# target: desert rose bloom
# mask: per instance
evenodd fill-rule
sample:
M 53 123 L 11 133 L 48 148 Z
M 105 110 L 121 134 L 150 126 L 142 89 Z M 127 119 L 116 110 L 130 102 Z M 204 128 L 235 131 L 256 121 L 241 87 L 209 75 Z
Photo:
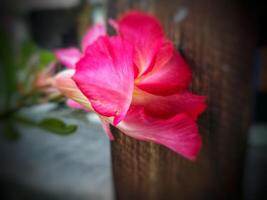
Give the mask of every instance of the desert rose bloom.
M 196 122 L 197 118 L 205 109 L 205 97 L 201 96 L 195 95 L 188 91 L 188 86 L 191 81 L 191 72 L 189 67 L 185 61 L 169 40 L 165 38 L 163 30 L 156 18 L 150 15 L 140 12 L 134 11 L 128 13 L 113 24 L 117 30 L 118 36 L 103 36 L 98 39 L 87 47 L 83 57 L 77 62 L 75 70 L 68 74 L 57 76 L 57 87 L 67 96 L 87 109 L 93 110 L 98 114 L 105 125 L 112 124 L 129 136 L 140 140 L 149 141 L 161 144 L 167 147 L 189 159 L 194 160 L 199 152 L 201 145 L 201 140 Z M 107 134 L 112 138 L 111 132 Z

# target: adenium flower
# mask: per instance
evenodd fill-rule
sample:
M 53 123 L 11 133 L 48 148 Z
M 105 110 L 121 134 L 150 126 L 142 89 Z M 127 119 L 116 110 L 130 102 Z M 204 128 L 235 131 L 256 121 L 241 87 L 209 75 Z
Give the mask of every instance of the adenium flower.
M 201 145 L 201 138 L 199 134 L 196 121 L 199 114 L 205 110 L 205 97 L 201 96 L 195 95 L 188 91 L 188 87 L 191 81 L 191 71 L 188 65 L 173 45 L 165 36 L 162 27 L 155 17 L 138 11 L 133 11 L 127 13 L 117 21 L 111 21 L 118 33 L 118 36 L 102 36 L 90 44 L 83 53 L 83 55 L 76 64 L 76 68 L 60 73 L 56 79 L 56 85 L 66 96 L 79 104 L 82 108 L 96 112 L 101 118 L 103 125 L 109 136 L 112 140 L 113 137 L 107 126 L 111 124 L 115 126 L 127 135 L 137 139 L 158 143 L 167 147 L 189 159 L 194 160 L 199 152 Z

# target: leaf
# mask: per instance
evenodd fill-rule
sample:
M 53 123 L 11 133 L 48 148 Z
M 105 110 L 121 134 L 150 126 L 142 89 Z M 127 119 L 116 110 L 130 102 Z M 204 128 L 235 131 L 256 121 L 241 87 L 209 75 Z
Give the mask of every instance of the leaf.
M 56 60 L 56 59 L 53 53 L 49 51 L 43 50 L 41 52 L 40 50 L 39 57 L 39 68 L 42 69 L 46 67 L 47 67 L 47 65 L 51 63 Z
M 77 130 L 77 126 L 75 125 L 68 125 L 64 122 L 59 119 L 53 118 L 47 118 L 45 119 L 44 119 L 38 123 L 38 127 L 39 127 L 46 130 L 54 133 L 60 135 L 69 135 L 73 133 Z
M 39 122 L 37 122 L 27 117 L 21 115 L 17 115 L 13 117 L 18 122 L 28 126 L 31 126 L 40 128 L 52 133 L 63 136 L 69 135 L 73 133 L 77 130 L 77 126 L 72 124 L 69 125 L 67 124 L 63 121 L 59 119 L 55 118 L 46 118 L 42 120 Z
M 30 59 L 34 54 L 37 50 L 37 48 L 34 43 L 30 40 L 27 40 L 23 42 L 21 46 L 21 51 L 18 53 L 20 54 L 19 57 L 18 65 L 21 69 L 22 68 L 26 67 L 29 63 L 28 63 Z

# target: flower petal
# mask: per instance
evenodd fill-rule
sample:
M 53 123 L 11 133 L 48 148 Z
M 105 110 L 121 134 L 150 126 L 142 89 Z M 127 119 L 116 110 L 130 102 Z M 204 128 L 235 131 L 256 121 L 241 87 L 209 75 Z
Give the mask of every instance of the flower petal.
M 195 95 L 189 92 L 181 92 L 173 95 L 167 96 L 159 96 L 155 95 L 136 89 L 133 98 L 133 105 L 143 106 L 145 113 L 156 118 L 166 119 L 174 116 L 180 113 L 186 113 L 187 115 L 192 117 L 192 119 L 196 119 L 206 108 L 206 97 L 204 96 Z
M 77 64 L 76 72 L 73 78 L 77 85 L 83 93 L 90 101 L 95 111 L 102 115 L 109 117 L 114 117 L 114 123 L 115 125 L 123 119 L 129 108 L 131 102 L 134 85 L 134 72 L 132 59 L 133 51 L 131 45 L 124 41 L 119 37 L 101 37 L 88 48 L 85 55 Z
M 82 55 L 80 51 L 76 48 L 70 47 L 72 48 L 68 48 L 56 49 L 54 52 L 54 53 L 56 57 L 59 61 L 62 64 L 68 68 L 74 69 L 75 67 L 75 65 Z
M 69 69 L 70 70 L 65 70 L 61 72 L 55 77 L 54 82 L 54 86 L 67 97 L 71 99 L 79 104 L 85 109 L 89 110 L 93 110 L 87 98 L 85 97 L 72 79 L 72 77 L 75 72 L 75 70 Z
M 66 104 L 68 106 L 71 108 L 76 109 L 80 109 L 85 111 L 88 112 L 93 111 L 91 110 L 93 109 L 89 110 L 79 103 L 71 99 L 67 99 Z
M 156 18 L 148 14 L 136 11 L 132 11 L 123 16 L 118 22 L 118 30 L 120 35 L 125 39 L 131 43 L 135 47 L 135 51 L 134 62 L 139 70 L 139 76 L 146 72 L 153 61 L 155 54 L 162 45 L 162 43 L 164 40 L 164 33 L 162 28 L 160 24 Z
M 106 29 L 105 25 L 101 23 L 98 23 L 88 29 L 85 34 L 82 40 L 81 44 L 83 52 L 87 49 L 86 48 L 99 38 L 101 36 L 107 35 L 106 34 Z
M 102 125 L 103 128 L 105 132 L 109 138 L 110 140 L 114 140 L 114 137 L 110 129 L 110 126 L 108 122 L 107 123 L 103 117 L 100 117 L 100 118 Z
M 137 139 L 153 142 L 161 144 L 191 160 L 195 160 L 198 153 L 201 147 L 201 139 L 198 130 L 196 122 L 189 117 L 185 114 L 181 113 L 171 118 L 166 120 L 162 120 L 150 117 L 144 113 L 143 108 L 139 107 L 131 107 L 126 117 L 118 126 L 119 129 L 127 135 Z
M 152 70 L 148 73 L 138 78 L 137 83 L 138 88 L 153 94 L 160 95 L 170 95 L 178 92 L 182 90 L 186 89 L 191 81 L 191 71 L 188 65 L 179 53 L 175 51 L 172 55 L 172 59 L 168 59 L 169 55 L 170 55 L 167 50 L 171 51 L 171 47 L 167 47 L 168 49 L 164 51 L 164 49 L 158 52 L 156 61 Z

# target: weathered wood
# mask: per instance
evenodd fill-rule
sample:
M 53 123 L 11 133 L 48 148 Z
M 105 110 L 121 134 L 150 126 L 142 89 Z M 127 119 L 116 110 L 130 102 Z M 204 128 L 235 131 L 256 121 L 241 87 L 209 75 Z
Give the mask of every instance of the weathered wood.
M 236 1 L 228 0 L 193 0 L 189 1 L 183 0 L 151 0 L 125 1 L 121 0 L 113 1 L 109 0 L 109 17 L 116 17 L 125 11 L 131 9 L 139 9 L 152 12 L 159 18 L 164 26 L 167 36 L 174 41 L 178 48 L 182 50 L 193 70 L 193 77 L 192 90 L 196 93 L 208 96 L 208 109 L 199 121 L 200 129 L 203 139 L 203 148 L 196 163 L 189 161 L 159 145 L 138 141 L 114 130 L 115 140 L 112 144 L 112 157 L 114 181 L 117 199 L 127 200 L 136 199 L 141 200 L 180 199 L 197 200 L 237 199 L 241 199 L 241 181 L 244 155 L 246 143 L 246 135 L 250 119 L 251 75 L 252 60 L 255 41 L 254 27 L 251 19 L 243 5 Z

